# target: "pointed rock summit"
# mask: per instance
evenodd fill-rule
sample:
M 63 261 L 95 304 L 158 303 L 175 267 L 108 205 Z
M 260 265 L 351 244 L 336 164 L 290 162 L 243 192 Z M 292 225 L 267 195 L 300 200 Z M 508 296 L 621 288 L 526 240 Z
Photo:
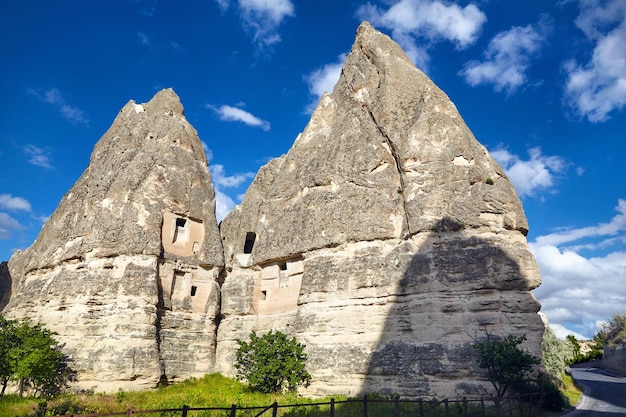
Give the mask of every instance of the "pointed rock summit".
M 219 289 L 216 278 L 223 265 L 223 252 L 215 215 L 215 197 L 205 155 L 196 131 L 186 120 L 178 96 L 170 89 L 159 91 L 149 103 L 139 104 L 131 101 L 123 107 L 113 124 L 95 146 L 88 168 L 64 197 L 32 246 L 12 257 L 9 266 L 12 282 L 12 298 L 5 309 L 11 316 L 27 317 L 44 323 L 57 333 L 79 374 L 79 386 L 86 389 L 111 390 L 154 386 L 161 379 L 176 380 L 179 376 L 202 375 L 213 366 L 209 352 L 215 351 L 215 318 L 218 309 Z
M 240 204 L 224 219 L 218 232 L 213 189 L 205 155 L 195 130 L 186 122 L 177 95 L 165 89 L 144 105 L 128 103 L 95 148 L 88 169 L 66 195 L 32 247 L 14 256 L 0 271 L 12 278 L 11 297 L 4 311 L 12 317 L 31 317 L 56 330 L 79 371 L 79 387 L 100 390 L 134 389 L 212 372 L 233 375 L 237 340 L 246 340 L 251 331 L 281 330 L 306 344 L 312 383 L 303 393 L 311 396 L 397 393 L 404 397 L 454 398 L 484 394 L 489 388 L 473 357 L 472 341 L 485 335 L 527 334 L 527 350 L 539 356 L 543 325 L 531 290 L 540 284 L 540 274 L 526 242 L 527 223 L 520 201 L 502 169 L 474 137 L 450 99 L 410 61 L 398 45 L 364 21 L 333 92 L 322 97 L 309 122 L 287 153 L 261 168 Z
M 416 68 L 397 44 L 366 22 L 359 27 L 355 41 L 332 94 L 324 95 L 303 132 L 299 135 L 289 152 L 261 169 L 240 205 L 222 221 L 225 257 L 229 273 L 223 287 L 222 320 L 218 334 L 218 361 L 222 372 L 231 375 L 235 340 L 247 337 L 251 330 L 262 331 L 277 328 L 291 333 L 308 346 L 309 366 L 314 380 L 308 392 L 321 395 L 387 392 L 408 396 L 454 397 L 478 393 L 477 369 L 472 358 L 472 338 L 486 334 L 526 333 L 529 337 L 528 348 L 538 355 L 543 325 L 537 313 L 539 304 L 528 291 L 539 285 L 541 278 L 525 239 L 528 227 L 521 203 L 502 169 L 476 140 L 449 98 L 425 75 Z

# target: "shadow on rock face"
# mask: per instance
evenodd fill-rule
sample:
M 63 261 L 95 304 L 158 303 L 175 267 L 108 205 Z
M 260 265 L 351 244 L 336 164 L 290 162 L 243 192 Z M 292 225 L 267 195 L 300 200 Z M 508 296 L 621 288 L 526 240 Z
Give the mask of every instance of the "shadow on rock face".
M 538 333 L 540 337 L 528 337 L 531 352 L 538 349 L 543 327 L 537 313 L 540 305 L 529 292 L 528 284 L 520 270 L 519 263 L 500 247 L 497 234 L 487 234 L 483 240 L 476 233 L 462 230 L 462 226 L 450 219 L 442 219 L 433 231 L 414 236 L 406 245 L 410 245 L 404 256 L 410 256 L 404 274 L 398 284 L 395 301 L 390 309 L 377 346 L 371 354 L 366 377 L 361 393 L 399 394 L 403 397 L 422 397 L 455 398 L 487 394 L 481 382 L 481 371 L 477 365 L 472 346 L 473 341 L 488 332 L 497 335 Z
M 11 295 L 12 282 L 12 278 L 8 266 L 8 262 L 2 262 L 0 265 L 0 313 L 8 303 Z

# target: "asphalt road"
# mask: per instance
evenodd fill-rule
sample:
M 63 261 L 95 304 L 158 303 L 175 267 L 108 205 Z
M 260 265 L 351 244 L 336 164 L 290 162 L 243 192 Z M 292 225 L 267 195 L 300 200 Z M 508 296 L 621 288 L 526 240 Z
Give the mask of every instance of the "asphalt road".
M 563 415 L 563 417 L 609 417 L 626 416 L 626 377 L 607 372 L 599 368 L 587 367 L 589 368 L 572 368 L 572 375 L 584 389 L 584 395 L 575 410 L 569 412 Z

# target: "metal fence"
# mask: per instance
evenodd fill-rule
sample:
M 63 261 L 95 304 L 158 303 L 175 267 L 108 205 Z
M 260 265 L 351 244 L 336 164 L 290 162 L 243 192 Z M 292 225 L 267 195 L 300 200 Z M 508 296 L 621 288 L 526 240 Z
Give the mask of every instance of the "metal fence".
M 397 398 L 391 399 L 364 396 L 363 398 L 337 401 L 333 399 L 323 402 L 281 405 L 276 402 L 266 406 L 239 406 L 234 404 L 229 407 L 193 407 L 185 406 L 176 409 L 136 410 L 131 408 L 120 412 L 85 414 L 65 414 L 64 417 L 92 417 L 145 415 L 149 417 L 157 416 L 162 417 L 267 417 L 343 417 L 535 417 L 541 415 L 541 410 L 536 400 L 531 396 L 522 397 L 518 396 L 510 397 L 498 401 L 493 398 L 487 398 L 451 400 L 446 399 L 442 400 L 410 400 Z

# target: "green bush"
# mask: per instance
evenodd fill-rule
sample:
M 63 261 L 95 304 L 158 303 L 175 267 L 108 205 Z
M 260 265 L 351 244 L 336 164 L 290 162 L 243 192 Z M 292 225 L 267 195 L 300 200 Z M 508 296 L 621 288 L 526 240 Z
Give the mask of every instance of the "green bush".
M 260 337 L 253 331 L 250 335 L 250 342 L 238 340 L 239 347 L 236 353 L 236 362 L 235 367 L 238 371 L 237 380 L 246 381 L 251 388 L 265 393 L 280 392 L 284 390 L 295 391 L 298 385 L 309 386 L 311 376 L 305 369 L 307 356 L 304 352 L 305 346 L 297 342 L 295 338 L 288 338 L 284 333 L 271 331 Z

